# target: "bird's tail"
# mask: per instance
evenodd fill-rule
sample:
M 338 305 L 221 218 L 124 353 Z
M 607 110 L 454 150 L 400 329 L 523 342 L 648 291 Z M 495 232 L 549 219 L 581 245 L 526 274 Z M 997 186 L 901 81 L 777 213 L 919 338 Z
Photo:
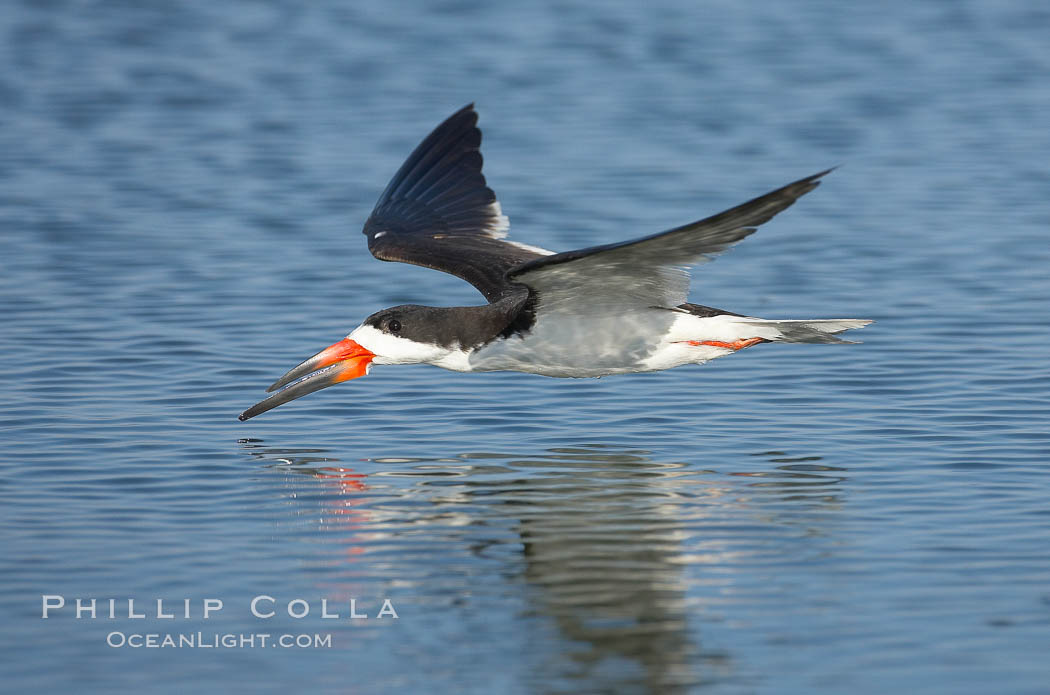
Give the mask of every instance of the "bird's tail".
M 749 318 L 745 321 L 750 325 L 766 329 L 756 334 L 768 340 L 781 342 L 800 343 L 854 343 L 858 341 L 844 340 L 833 335 L 852 329 L 858 329 L 870 324 L 873 320 L 859 319 L 821 319 L 799 320 L 770 320 Z

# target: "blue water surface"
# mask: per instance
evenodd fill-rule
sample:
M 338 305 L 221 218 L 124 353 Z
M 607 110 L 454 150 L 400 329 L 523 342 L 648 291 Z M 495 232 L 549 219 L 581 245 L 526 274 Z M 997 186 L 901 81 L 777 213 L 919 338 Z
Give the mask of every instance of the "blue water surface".
M 21 0 L 0 7 L 0 433 L 1 674 L 5 692 L 698 693 L 1044 693 L 1050 680 L 1050 128 L 1050 10 L 1024 0 L 856 3 L 604 2 L 118 2 Z M 472 304 L 481 299 L 465 282 L 429 270 L 374 261 L 359 230 L 388 178 L 429 129 L 469 101 L 479 104 L 487 174 L 512 222 L 514 239 L 562 250 L 631 238 L 697 219 L 829 166 L 841 165 L 822 186 L 721 259 L 696 271 L 692 301 L 769 318 L 872 317 L 859 345 L 761 345 L 705 366 L 595 380 L 561 380 L 507 373 L 464 375 L 425 366 L 377 367 L 369 377 L 317 393 L 242 424 L 235 417 L 287 368 L 346 334 L 371 312 L 397 303 Z M 245 646 L 130 647 L 133 636 L 255 639 Z M 306 647 L 261 646 L 259 634 L 321 637 Z M 66 601 L 43 620 L 42 596 Z M 204 618 L 206 600 L 224 604 Z

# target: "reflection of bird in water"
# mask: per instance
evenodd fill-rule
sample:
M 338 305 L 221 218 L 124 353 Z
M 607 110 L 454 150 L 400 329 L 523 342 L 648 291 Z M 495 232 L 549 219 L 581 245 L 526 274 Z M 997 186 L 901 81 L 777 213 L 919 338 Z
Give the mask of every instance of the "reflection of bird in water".
M 536 594 L 536 612 L 552 617 L 567 645 L 557 657 L 561 674 L 579 692 L 674 692 L 675 686 L 692 686 L 706 677 L 724 675 L 729 663 L 725 653 L 704 651 L 694 638 L 700 628 L 687 603 L 677 498 L 685 465 L 655 463 L 643 451 L 582 448 L 568 449 L 543 457 L 546 467 L 528 481 L 535 488 L 549 487 L 550 494 L 528 496 L 516 509 L 526 564 L 524 577 Z
M 724 523 L 725 515 L 749 514 L 746 504 L 765 515 L 759 496 L 772 495 L 770 502 L 835 508 L 834 490 L 843 479 L 816 457 L 791 457 L 779 451 L 753 455 L 776 465 L 748 468 L 748 478 L 729 486 L 721 475 L 689 465 L 654 461 L 648 452 L 604 447 L 561 449 L 527 461 L 513 460 L 509 465 L 531 467 L 529 478 L 521 483 L 533 492 L 514 501 L 526 561 L 525 578 L 536 594 L 534 612 L 552 617 L 568 644 L 557 657 L 564 676 L 581 685 L 570 690 L 582 692 L 685 692 L 699 684 L 733 678 L 736 667 L 729 653 L 700 643 L 704 623 L 711 610 L 693 583 L 716 578 L 707 570 L 736 562 L 742 539 L 719 540 L 710 527 Z
M 457 371 L 516 371 L 555 377 L 589 377 L 663 370 L 687 364 L 699 364 L 765 342 L 842 343 L 833 335 L 871 323 L 860 319 L 767 320 L 688 303 L 689 267 L 708 260 L 744 238 L 817 186 L 825 171 L 797 181 L 714 216 L 661 233 L 629 241 L 558 253 L 505 240 L 509 223 L 482 174 L 481 135 L 472 104 L 443 122 L 414 150 L 383 193 L 363 229 L 375 258 L 419 265 L 450 273 L 471 283 L 487 298 L 488 305 L 463 307 L 396 306 L 373 314 L 343 339 L 294 367 L 267 389 L 276 393 L 240 414 L 242 421 L 312 392 L 368 373 L 372 365 L 426 363 Z
M 545 451 L 535 455 L 479 453 L 431 459 L 401 457 L 370 460 L 366 499 L 352 487 L 341 488 L 346 500 L 370 499 L 377 513 L 356 518 L 353 528 L 329 524 L 320 526 L 336 544 L 350 542 L 361 550 L 352 559 L 367 569 L 370 550 L 382 550 L 380 582 L 395 582 L 427 605 L 450 594 L 468 617 L 471 602 L 481 601 L 490 608 L 502 605 L 508 592 L 527 600 L 526 616 L 485 613 L 485 622 L 526 635 L 536 632 L 521 621 L 550 620 L 556 639 L 533 639 L 515 648 L 544 691 L 599 692 L 675 692 L 739 676 L 728 652 L 700 643 L 705 624 L 723 610 L 724 590 L 732 588 L 733 573 L 724 571 L 742 561 L 740 549 L 779 539 L 769 509 L 785 515 L 783 528 L 796 529 L 802 511 L 816 509 L 820 523 L 826 523 L 826 511 L 837 509 L 841 474 L 812 456 L 796 457 L 775 450 L 752 455 L 761 465 L 719 473 L 687 464 L 655 461 L 647 451 L 599 446 L 582 446 Z M 280 469 L 308 472 L 329 490 L 333 480 L 320 473 L 334 462 L 320 450 L 289 450 L 257 444 L 252 455 L 294 464 Z M 318 497 L 307 494 L 301 504 L 312 514 Z M 520 540 L 522 553 L 514 553 L 515 539 Z M 756 524 L 756 514 L 769 523 Z

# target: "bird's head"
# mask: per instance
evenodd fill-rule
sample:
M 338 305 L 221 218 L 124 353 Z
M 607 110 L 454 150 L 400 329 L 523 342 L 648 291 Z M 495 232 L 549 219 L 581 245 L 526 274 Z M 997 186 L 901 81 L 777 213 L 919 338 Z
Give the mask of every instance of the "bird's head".
M 267 392 L 277 392 L 243 412 L 238 418 L 243 421 L 283 404 L 318 390 L 352 379 L 367 375 L 373 364 L 399 364 L 436 363 L 447 357 L 456 347 L 454 337 L 446 334 L 455 327 L 441 313 L 448 310 L 415 305 L 403 305 L 379 311 L 370 316 L 344 338 L 317 353 L 290 370 L 268 388 Z

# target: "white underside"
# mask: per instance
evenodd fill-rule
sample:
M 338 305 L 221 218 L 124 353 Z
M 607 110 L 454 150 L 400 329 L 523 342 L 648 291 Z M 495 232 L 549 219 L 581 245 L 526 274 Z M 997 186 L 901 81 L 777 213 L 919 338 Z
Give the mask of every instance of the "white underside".
M 776 341 L 788 339 L 783 332 L 797 326 L 804 326 L 822 333 L 835 333 L 865 325 L 868 321 L 851 319 L 831 320 L 771 321 L 757 318 L 722 315 L 704 318 L 684 313 L 672 313 L 669 325 L 661 325 L 657 331 L 648 316 L 619 316 L 604 320 L 599 317 L 578 317 L 553 328 L 537 324 L 529 334 L 485 346 L 472 355 L 462 352 L 438 366 L 464 371 L 510 370 L 556 377 L 597 377 L 614 374 L 659 371 L 688 364 L 701 364 L 738 351 L 728 347 L 691 344 L 702 341 L 732 342 L 754 338 Z M 654 315 L 662 320 L 669 316 L 666 310 L 655 310 Z
M 779 333 L 767 327 L 758 328 L 748 318 L 723 315 L 703 318 L 681 313 L 668 333 L 649 357 L 642 362 L 640 371 L 658 371 L 688 364 L 702 364 L 713 359 L 731 354 L 736 351 L 729 348 L 706 345 L 692 345 L 689 341 L 713 341 L 730 342 L 757 337 L 773 340 L 779 337 Z
M 737 352 L 733 348 L 690 343 L 705 341 L 733 342 L 757 337 L 770 341 L 817 342 L 806 340 L 799 341 L 785 335 L 802 328 L 821 334 L 832 334 L 866 325 L 867 320 L 847 319 L 783 321 L 723 315 L 701 318 L 690 314 L 653 309 L 624 315 L 560 317 L 541 317 L 527 334 L 506 339 L 498 339 L 476 350 L 448 349 L 419 343 L 387 334 L 368 326 L 360 327 L 348 336 L 376 353 L 375 364 L 427 363 L 453 371 L 516 371 L 555 377 L 596 377 L 617 374 L 663 370 L 688 364 L 699 364 Z

